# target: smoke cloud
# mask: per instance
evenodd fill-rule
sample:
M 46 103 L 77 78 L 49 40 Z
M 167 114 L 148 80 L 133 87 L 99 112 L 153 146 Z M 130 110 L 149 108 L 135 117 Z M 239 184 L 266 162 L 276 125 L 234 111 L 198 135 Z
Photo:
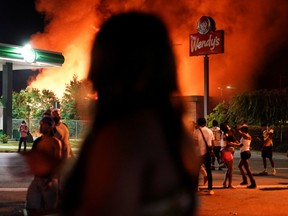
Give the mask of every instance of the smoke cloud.
M 65 84 L 69 82 L 75 73 L 81 79 L 86 77 L 90 61 L 89 57 L 93 40 L 101 23 L 112 14 L 133 9 L 157 13 L 164 19 L 170 31 L 178 64 L 178 80 L 182 95 L 203 95 L 204 87 L 204 63 L 203 56 L 189 57 L 189 35 L 196 33 L 197 23 L 201 16 L 210 16 L 216 21 L 216 30 L 224 30 L 225 34 L 224 39 L 225 43 L 224 54 L 209 55 L 210 87 L 210 95 L 215 96 L 222 94 L 226 86 L 233 86 L 231 94 L 252 89 L 256 86 L 254 80 L 257 75 L 265 71 L 265 63 L 270 53 L 274 53 L 286 43 L 287 33 L 284 22 L 288 19 L 288 2 L 284 0 L 245 0 L 241 1 L 227 0 L 172 0 L 168 1 L 164 0 L 80 0 L 52 0 L 48 1 L 38 0 L 36 4 L 36 10 L 45 15 L 47 24 L 44 32 L 33 35 L 31 41 L 34 47 L 62 52 L 65 58 L 65 62 L 61 68 L 45 69 L 32 81 L 30 85 L 37 88 L 49 88 L 60 96 L 64 93 Z M 276 63 L 271 60 L 271 64 Z

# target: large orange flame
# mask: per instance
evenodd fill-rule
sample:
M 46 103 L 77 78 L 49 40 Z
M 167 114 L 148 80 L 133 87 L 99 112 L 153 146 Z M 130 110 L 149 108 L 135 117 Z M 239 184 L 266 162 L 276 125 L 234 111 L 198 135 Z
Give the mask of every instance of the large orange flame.
M 37 0 L 37 11 L 45 13 L 48 23 L 44 32 L 33 35 L 31 42 L 36 48 L 45 49 L 62 52 L 65 57 L 65 62 L 62 68 L 44 69 L 30 85 L 40 89 L 44 88 L 52 89 L 60 98 L 65 88 L 65 84 L 69 82 L 75 73 L 81 79 L 86 77 L 89 64 L 89 56 L 93 39 L 101 22 L 110 15 L 117 12 L 132 9 L 154 12 L 162 16 L 170 29 L 178 64 L 178 75 L 181 92 L 185 95 L 203 95 L 203 56 L 195 57 L 189 57 L 189 34 L 196 33 L 196 25 L 200 17 L 204 15 L 212 17 L 216 23 L 216 28 L 225 30 L 225 54 L 210 55 L 210 95 L 219 96 L 221 89 L 221 95 L 226 85 L 231 85 L 239 91 L 248 90 L 254 87 L 250 86 L 253 75 L 261 64 L 266 53 L 265 48 L 273 41 L 281 36 L 282 23 L 283 17 L 287 19 L 287 12 L 279 5 L 286 4 L 285 0 L 278 0 L 277 5 L 272 1 L 265 1 L 265 5 L 261 0 L 249 1 L 219 0 L 214 1 L 206 0 L 201 1 L 179 0 L 160 0 L 156 1 L 140 0 L 111 0 L 107 1 L 99 0 L 51 0 Z M 267 19 L 270 15 L 274 15 L 273 19 Z

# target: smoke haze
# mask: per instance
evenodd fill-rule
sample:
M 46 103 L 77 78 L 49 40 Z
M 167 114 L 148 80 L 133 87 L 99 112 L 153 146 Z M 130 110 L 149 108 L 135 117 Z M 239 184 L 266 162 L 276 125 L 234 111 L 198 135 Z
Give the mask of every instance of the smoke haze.
M 50 89 L 61 97 L 65 89 L 65 84 L 69 82 L 75 73 L 80 80 L 86 77 L 89 65 L 89 57 L 93 40 L 102 22 L 112 14 L 133 9 L 157 13 L 164 19 L 170 31 L 178 64 L 178 76 L 181 93 L 185 95 L 203 95 L 204 73 L 204 65 L 203 56 L 189 57 L 189 35 L 196 33 L 197 23 L 201 16 L 210 16 L 216 21 L 216 30 L 224 30 L 225 34 L 224 39 L 225 43 L 224 54 L 209 55 L 210 85 L 210 95 L 217 96 L 228 86 L 233 86 L 233 93 L 254 89 L 258 86 L 257 82 L 262 82 L 255 77 L 266 72 L 267 68 L 272 71 L 277 60 L 270 56 L 281 51 L 287 44 L 288 32 L 285 28 L 285 22 L 288 18 L 288 0 L 244 0 L 240 1 L 228 0 L 157 0 L 80 0 L 48 0 L 37 0 L 36 5 L 37 12 L 45 14 L 46 22 L 45 32 L 32 35 L 31 43 L 36 48 L 62 52 L 65 58 L 65 62 L 61 68 L 45 69 L 32 81 L 30 85 L 40 89 L 45 88 Z M 269 73 L 276 73 L 274 70 Z

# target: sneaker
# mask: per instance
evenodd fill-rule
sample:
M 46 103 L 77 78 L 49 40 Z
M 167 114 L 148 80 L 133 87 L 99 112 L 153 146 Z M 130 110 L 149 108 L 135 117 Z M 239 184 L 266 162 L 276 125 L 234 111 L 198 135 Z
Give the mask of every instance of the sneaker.
M 256 184 L 252 184 L 246 187 L 249 189 L 253 189 L 257 187 Z
M 239 184 L 241 185 L 247 185 L 249 183 L 246 181 L 244 181 Z
M 208 190 L 208 195 L 214 195 L 215 194 L 213 190 Z
M 236 189 L 236 187 L 232 185 L 228 186 L 229 189 Z
M 23 214 L 24 216 L 28 216 L 29 215 L 27 210 L 25 209 L 23 209 Z
M 274 168 L 273 167 L 271 175 L 272 174 L 274 177 L 276 174 L 276 169 Z

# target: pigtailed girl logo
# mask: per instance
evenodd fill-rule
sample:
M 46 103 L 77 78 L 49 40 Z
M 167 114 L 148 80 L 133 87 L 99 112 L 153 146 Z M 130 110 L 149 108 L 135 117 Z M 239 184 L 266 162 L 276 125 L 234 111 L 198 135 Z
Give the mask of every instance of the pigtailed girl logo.
M 215 21 L 210 17 L 204 16 L 202 16 L 199 21 L 197 25 L 197 29 L 198 33 L 190 35 L 190 56 L 203 55 L 222 53 L 224 52 L 224 31 L 222 30 L 215 31 L 216 29 Z
M 215 21 L 210 17 L 204 16 L 202 16 L 198 22 L 197 29 L 198 33 L 202 35 L 204 35 L 211 31 L 215 31 L 216 29 L 215 25 Z

